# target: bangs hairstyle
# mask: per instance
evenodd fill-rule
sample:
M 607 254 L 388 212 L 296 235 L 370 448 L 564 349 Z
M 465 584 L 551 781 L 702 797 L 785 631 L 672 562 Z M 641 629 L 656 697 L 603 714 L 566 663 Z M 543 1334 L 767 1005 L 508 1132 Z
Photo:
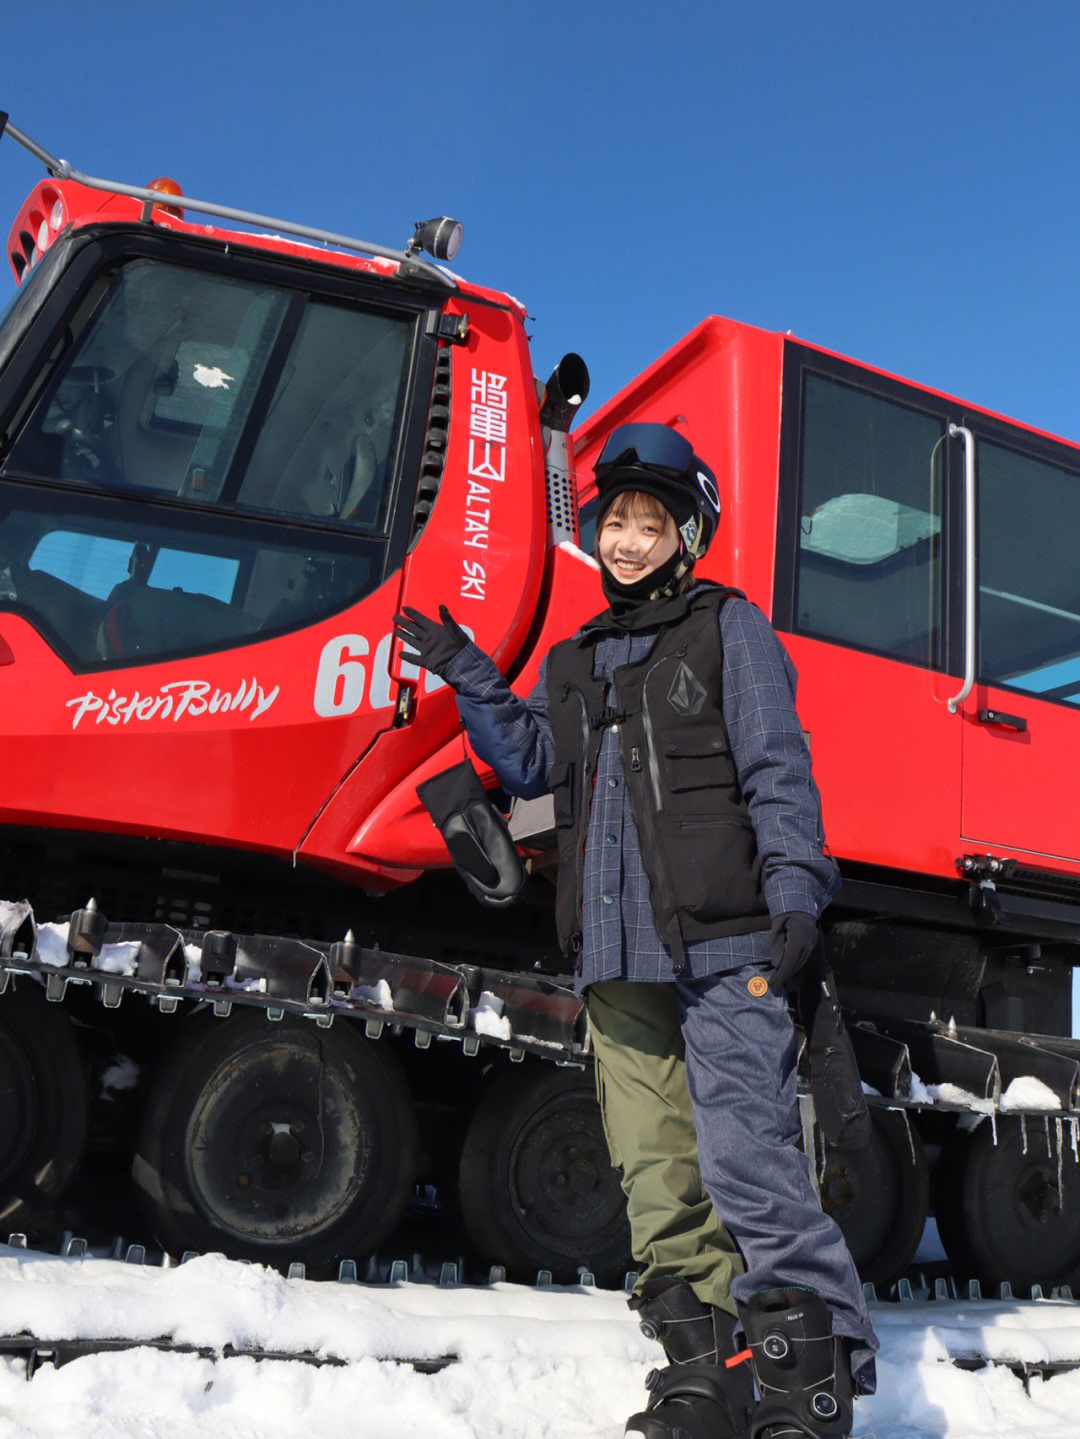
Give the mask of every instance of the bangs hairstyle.
M 640 491 L 623 491 L 615 497 L 611 504 L 605 511 L 602 519 L 597 526 L 594 544 L 594 558 L 599 560 L 599 542 L 604 523 L 612 517 L 622 520 L 628 518 L 637 521 L 652 519 L 662 524 L 666 528 L 667 524 L 674 525 L 674 519 L 661 501 L 651 494 Z
M 648 493 L 641 491 L 622 491 L 612 502 L 604 514 L 602 523 L 611 517 L 622 519 L 629 517 L 635 520 L 648 518 L 663 522 L 674 522 L 669 512 L 659 499 Z

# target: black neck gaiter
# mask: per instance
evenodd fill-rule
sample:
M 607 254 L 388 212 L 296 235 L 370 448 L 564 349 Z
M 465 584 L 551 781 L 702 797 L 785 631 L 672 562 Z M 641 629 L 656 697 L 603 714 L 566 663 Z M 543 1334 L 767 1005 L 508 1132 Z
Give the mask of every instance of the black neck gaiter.
M 687 607 L 685 597 L 674 592 L 677 571 L 685 556 L 678 552 L 654 572 L 631 584 L 622 584 L 601 561 L 600 567 L 603 593 L 609 602 L 610 621 L 619 628 L 630 631 L 654 628 L 685 613 Z

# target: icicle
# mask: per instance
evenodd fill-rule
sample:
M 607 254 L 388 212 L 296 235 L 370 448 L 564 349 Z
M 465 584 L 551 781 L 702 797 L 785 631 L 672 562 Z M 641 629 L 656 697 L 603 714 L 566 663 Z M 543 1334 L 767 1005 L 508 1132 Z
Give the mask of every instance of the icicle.
M 1022 1155 L 1026 1155 L 1028 1151 L 1028 1140 L 1026 1120 L 1026 1114 L 1021 1113 L 1022 1148 Z
M 1050 1158 L 1052 1153 L 1051 1148 L 1049 1122 L 1049 1116 L 1044 1114 L 1044 1127 L 1048 1159 Z
M 998 1141 L 996 1121 L 996 1109 L 990 1111 L 992 1131 L 992 1144 L 996 1147 Z
M 1080 1122 L 1075 1118 L 1070 1118 L 1071 1138 L 1071 1144 L 1074 1161 L 1080 1164 L 1080 1153 L 1078 1153 L 1078 1130 L 1080 1130 Z
M 1059 1213 L 1063 1208 L 1063 1149 L 1062 1120 L 1058 1117 L 1055 1121 L 1055 1126 L 1057 1145 L 1057 1175 L 1058 1203 Z
M 907 1111 L 902 1109 L 900 1112 L 902 1114 L 909 1143 L 913 1167 L 917 1167 L 917 1162 L 911 1126 Z

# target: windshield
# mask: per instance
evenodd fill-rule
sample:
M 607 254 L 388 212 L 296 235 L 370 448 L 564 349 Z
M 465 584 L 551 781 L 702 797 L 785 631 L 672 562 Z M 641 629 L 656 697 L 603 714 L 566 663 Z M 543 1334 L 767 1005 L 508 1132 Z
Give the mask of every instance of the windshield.
M 136 259 L 97 281 L 75 314 L 64 351 L 14 421 L 1 468 L 2 473 L 112 489 L 138 490 L 191 503 L 296 516 L 375 531 L 382 518 L 414 318 L 350 307 L 274 286 Z
M 98 273 L 75 302 L 67 323 L 0 439 L 0 607 L 22 611 L 76 670 L 149 661 L 249 642 L 341 610 L 378 585 L 385 573 L 396 460 L 418 313 L 207 270 L 140 257 Z

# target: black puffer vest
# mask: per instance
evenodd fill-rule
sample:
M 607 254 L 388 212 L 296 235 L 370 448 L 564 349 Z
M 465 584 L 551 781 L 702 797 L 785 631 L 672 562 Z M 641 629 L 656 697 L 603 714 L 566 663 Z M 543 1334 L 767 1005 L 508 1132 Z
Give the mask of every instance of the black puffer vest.
M 726 600 L 740 591 L 708 585 L 687 596 L 685 614 L 663 626 L 645 657 L 615 670 L 616 710 L 606 707 L 605 680 L 593 674 L 596 644 L 608 631 L 602 614 L 578 635 L 553 647 L 547 662 L 546 683 L 556 760 L 550 775 L 559 845 L 557 923 L 563 951 L 579 963 L 585 842 L 596 766 L 604 727 L 617 724 L 624 777 L 639 837 L 657 931 L 671 950 L 676 974 L 686 972 L 686 943 L 770 928 L 770 919 L 762 888 L 761 865 L 747 804 L 741 792 L 721 709 L 722 655 L 718 613 Z

